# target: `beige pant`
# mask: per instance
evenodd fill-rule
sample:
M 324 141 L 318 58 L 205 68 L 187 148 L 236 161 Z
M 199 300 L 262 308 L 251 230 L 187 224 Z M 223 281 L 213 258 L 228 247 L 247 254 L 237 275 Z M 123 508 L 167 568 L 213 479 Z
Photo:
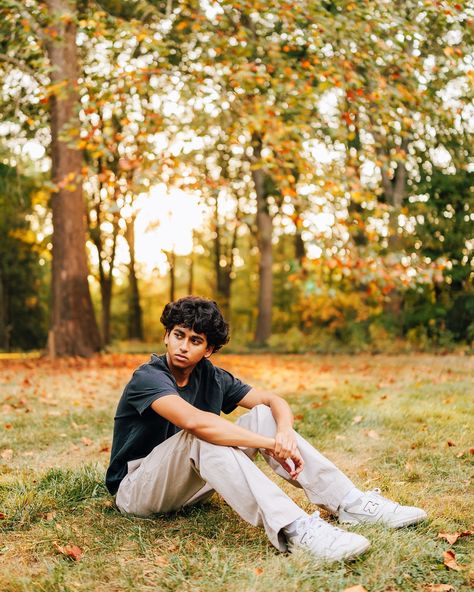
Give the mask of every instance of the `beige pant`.
M 202 500 L 217 491 L 232 508 L 245 520 L 253 525 L 263 525 L 272 544 L 282 551 L 286 550 L 286 541 L 280 530 L 305 513 L 271 480 L 252 462 L 259 449 L 244 449 L 217 445 L 201 440 L 187 432 L 181 431 L 153 449 L 147 457 L 128 462 L 128 473 L 121 483 L 116 498 L 116 503 L 120 511 L 140 516 L 161 512 L 169 512 Z M 262 455 L 275 472 L 298 487 L 302 487 L 310 501 L 335 512 L 344 496 L 354 487 L 353 483 L 327 459 L 297 433 L 297 444 L 306 465 L 296 481 L 292 480 L 279 463 L 266 455 Z M 270 407 L 259 405 L 238 419 L 236 423 L 254 432 L 270 437 L 275 436 L 276 426 Z

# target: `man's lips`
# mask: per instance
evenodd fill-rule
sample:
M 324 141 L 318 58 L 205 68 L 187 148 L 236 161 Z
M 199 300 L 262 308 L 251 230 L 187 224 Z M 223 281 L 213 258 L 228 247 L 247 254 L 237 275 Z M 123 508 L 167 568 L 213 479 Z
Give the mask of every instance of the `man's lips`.
M 175 358 L 178 360 L 187 361 L 187 357 L 180 354 L 175 354 Z

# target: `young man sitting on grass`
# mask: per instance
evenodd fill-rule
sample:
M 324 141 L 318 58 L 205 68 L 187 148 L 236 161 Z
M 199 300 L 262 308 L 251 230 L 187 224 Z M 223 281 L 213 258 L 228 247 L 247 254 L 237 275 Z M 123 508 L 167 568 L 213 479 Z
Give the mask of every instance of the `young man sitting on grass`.
M 309 500 L 335 514 L 340 522 L 349 524 L 380 523 L 396 528 L 420 522 L 426 518 L 426 512 L 415 507 L 402 506 L 381 496 L 377 490 L 362 492 L 334 465 L 293 429 L 293 415 L 286 401 L 273 393 L 253 388 L 211 363 L 209 358 L 228 341 L 228 326 L 215 302 L 197 297 L 186 297 L 166 305 L 160 318 L 165 328 L 166 355 L 152 355 L 151 360 L 138 368 L 125 388 L 116 412 L 111 460 L 106 479 L 108 490 L 116 496 L 116 503 L 121 512 L 141 516 L 172 511 L 203 500 L 216 491 L 245 520 L 253 525 L 262 525 L 272 544 L 281 551 L 304 548 L 318 558 L 329 561 L 352 558 L 366 551 L 371 543 L 364 537 L 338 528 L 321 519 L 318 512 L 308 515 L 252 462 L 259 451 L 275 472 L 296 486 L 303 488 Z M 237 405 L 251 410 L 233 423 L 220 416 L 221 410 L 228 415 Z

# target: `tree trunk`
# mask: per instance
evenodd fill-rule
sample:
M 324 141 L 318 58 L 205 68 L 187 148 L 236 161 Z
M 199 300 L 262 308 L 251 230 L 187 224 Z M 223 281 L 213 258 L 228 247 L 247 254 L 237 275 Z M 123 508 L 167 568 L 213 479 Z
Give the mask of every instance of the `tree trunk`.
M 112 276 L 110 275 L 105 278 L 101 284 L 101 298 L 102 302 L 101 319 L 102 332 L 103 342 L 104 346 L 110 344 L 110 322 L 111 310 L 112 288 Z
M 53 181 L 58 187 L 51 200 L 53 225 L 52 298 L 52 315 L 48 343 L 49 352 L 52 357 L 72 355 L 88 356 L 100 350 L 100 337 L 89 290 L 86 251 L 85 207 L 80 176 L 82 163 L 81 151 L 69 146 L 60 136 L 66 126 L 80 128 L 76 111 L 79 105 L 77 89 L 78 63 L 76 46 L 75 3 L 67 0 L 47 0 L 49 14 L 58 19 L 54 27 L 58 34 L 46 45 L 51 67 L 51 83 L 59 88 L 50 100 L 51 122 L 51 149 Z M 62 18 L 71 14 L 71 19 Z
M 256 218 L 257 226 L 257 243 L 260 255 L 259 268 L 258 309 L 257 326 L 254 339 L 255 343 L 263 345 L 267 341 L 271 334 L 272 312 L 272 282 L 273 278 L 272 273 L 273 256 L 272 249 L 272 219 L 269 212 L 267 197 L 265 189 L 265 172 L 261 169 L 255 169 L 252 172 L 257 198 L 257 214 Z
M 5 289 L 1 267 L 0 269 L 0 349 L 7 351 L 9 351 L 9 339 L 7 327 L 7 315 L 6 298 Z
M 169 301 L 174 302 L 176 298 L 176 255 L 173 249 L 170 251 L 165 253 L 168 261 L 169 267 Z
M 300 205 L 295 201 L 294 205 L 295 221 L 295 226 L 294 245 L 295 257 L 302 271 L 304 268 L 304 263 L 306 256 L 306 249 L 305 244 L 302 238 L 301 210 Z
M 128 244 L 130 257 L 129 270 L 129 297 L 128 320 L 128 339 L 139 340 L 143 340 L 143 332 L 142 311 L 140 303 L 140 298 L 138 282 L 136 274 L 135 255 L 135 233 L 134 231 L 135 217 L 132 217 L 126 224 L 125 238 Z

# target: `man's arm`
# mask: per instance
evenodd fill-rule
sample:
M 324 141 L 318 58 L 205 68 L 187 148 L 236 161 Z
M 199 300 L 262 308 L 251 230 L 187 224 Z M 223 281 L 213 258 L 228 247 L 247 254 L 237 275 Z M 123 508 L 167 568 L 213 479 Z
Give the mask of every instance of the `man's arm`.
M 275 445 L 275 439 L 252 432 L 225 419 L 215 414 L 197 409 L 177 395 L 171 394 L 162 397 L 154 401 L 151 406 L 154 411 L 175 425 L 203 440 L 214 444 L 228 446 L 238 446 L 256 448 L 263 448 L 273 452 Z
M 275 437 L 275 446 L 271 454 L 275 458 L 280 462 L 293 478 L 299 474 L 303 469 L 304 463 L 297 446 L 296 436 L 293 430 L 294 417 L 290 407 L 286 401 L 282 398 L 269 391 L 252 388 L 242 399 L 239 403 L 240 406 L 250 409 L 260 404 L 266 405 L 270 408 L 276 423 L 277 429 Z M 290 470 L 285 461 L 291 459 L 295 465 L 295 470 Z

